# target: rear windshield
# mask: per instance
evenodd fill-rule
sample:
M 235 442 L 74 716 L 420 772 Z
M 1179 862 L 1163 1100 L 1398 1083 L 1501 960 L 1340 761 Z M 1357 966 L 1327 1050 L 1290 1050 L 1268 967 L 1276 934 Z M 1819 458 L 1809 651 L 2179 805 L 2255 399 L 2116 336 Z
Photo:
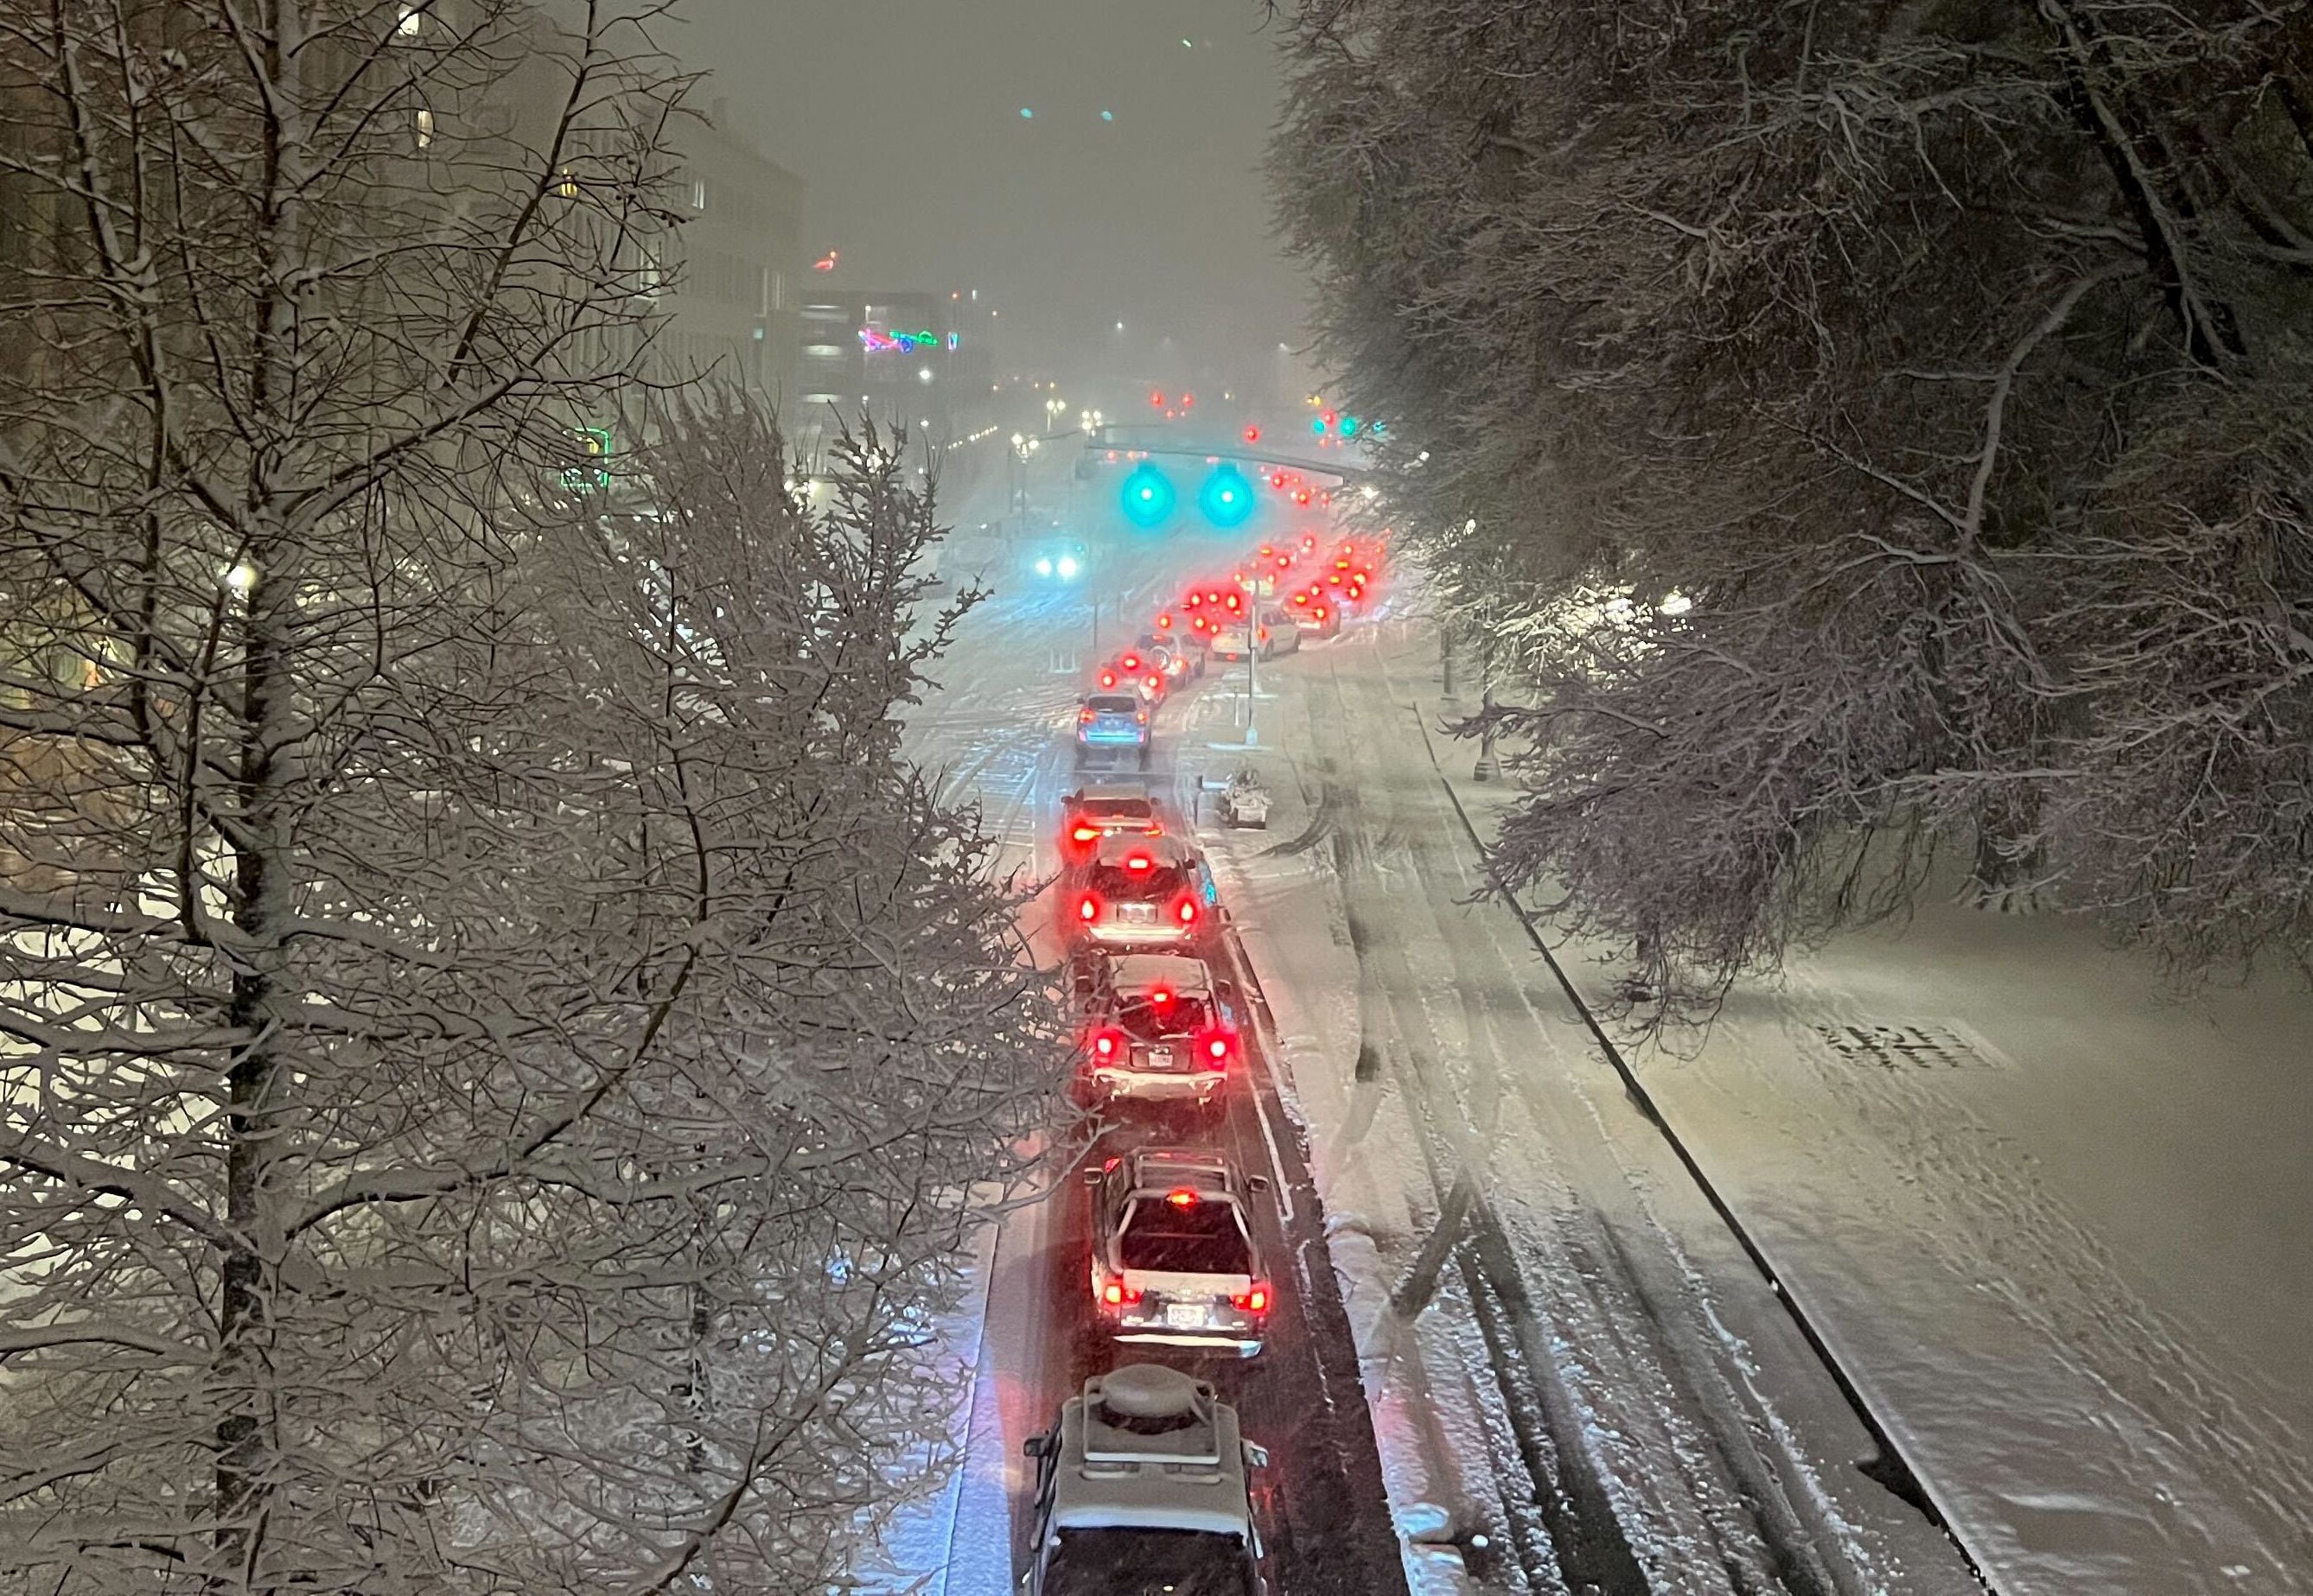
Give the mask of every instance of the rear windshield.
M 1130 899 L 1167 899 L 1186 890 L 1187 884 L 1182 872 L 1171 866 L 1158 865 L 1145 871 L 1130 871 L 1118 865 L 1104 864 L 1095 867 L 1090 886 L 1102 897 Z
M 1154 814 L 1153 803 L 1146 798 L 1130 797 L 1090 797 L 1080 804 L 1080 812 L 1086 817 L 1095 819 L 1152 819 Z
M 1138 699 L 1123 695 L 1098 695 L 1086 699 L 1086 706 L 1098 714 L 1133 714 L 1139 710 Z
M 1245 1275 L 1250 1273 L 1249 1251 L 1231 1204 L 1206 1201 L 1183 1208 L 1161 1197 L 1146 1197 L 1136 1200 L 1120 1242 L 1120 1264 L 1129 1269 L 1194 1274 Z
M 1059 1546 L 1047 1567 L 1043 1589 L 1047 1596 L 1250 1596 L 1256 1588 L 1253 1562 L 1246 1544 L 1238 1537 L 1199 1531 L 1112 1528 L 1061 1531 Z
M 1197 1032 L 1206 1029 L 1212 1022 L 1206 1000 L 1200 997 L 1175 997 L 1161 1005 L 1144 996 L 1134 996 L 1121 1000 L 1114 1013 L 1115 1022 L 1137 1039 L 1148 1041 Z

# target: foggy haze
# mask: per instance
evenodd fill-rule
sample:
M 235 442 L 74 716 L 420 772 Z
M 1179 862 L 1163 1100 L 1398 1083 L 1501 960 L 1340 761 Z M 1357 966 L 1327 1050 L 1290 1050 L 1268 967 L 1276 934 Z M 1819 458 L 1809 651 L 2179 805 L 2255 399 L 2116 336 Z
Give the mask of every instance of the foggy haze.
M 840 250 L 840 280 L 857 287 L 941 292 L 977 286 L 1001 309 L 1003 359 L 1058 375 L 1159 376 L 1233 367 L 1237 353 L 1301 339 L 1301 292 L 1276 242 L 1260 161 L 1280 91 L 1274 40 L 1250 0 L 1169 0 L 1160 6 L 1109 0 L 1010 0 L 1000 5 L 929 0 L 694 0 L 666 39 L 691 64 L 712 72 L 693 103 L 726 100 L 731 127 L 805 181 L 804 241 L 812 251 Z

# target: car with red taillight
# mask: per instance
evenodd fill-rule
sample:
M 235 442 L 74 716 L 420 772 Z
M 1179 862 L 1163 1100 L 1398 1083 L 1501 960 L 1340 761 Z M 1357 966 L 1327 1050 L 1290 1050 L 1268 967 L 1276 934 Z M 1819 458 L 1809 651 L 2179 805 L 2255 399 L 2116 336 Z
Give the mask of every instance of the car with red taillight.
M 1110 1158 L 1084 1172 L 1092 1194 L 1093 1252 L 1089 1283 L 1100 1324 L 1117 1341 L 1211 1348 L 1252 1357 L 1262 1348 L 1272 1293 L 1257 1242 L 1249 1203 L 1270 1188 L 1265 1177 L 1242 1175 L 1227 1154 L 1216 1150 L 1146 1145 Z
M 1082 1096 L 1092 1101 L 1192 1105 L 1209 1110 L 1223 1104 L 1231 1079 L 1242 1068 L 1241 1040 L 1235 1015 L 1203 960 L 1174 953 L 1137 953 L 1111 958 L 1095 985 L 1086 1039 Z
M 1062 801 L 1060 843 L 1063 855 L 1072 861 L 1089 861 L 1102 838 L 1112 836 L 1153 837 L 1165 835 L 1165 829 L 1155 801 L 1145 781 L 1106 780 L 1067 794 Z
M 1077 932 L 1097 944 L 1114 947 L 1190 945 L 1201 938 L 1217 916 L 1217 891 L 1211 873 L 1200 854 L 1177 837 L 1113 835 L 1097 840 L 1091 859 L 1064 879 L 1063 912 Z
M 1096 690 L 1086 694 L 1079 703 L 1076 735 L 1077 762 L 1082 764 L 1103 753 L 1130 754 L 1144 769 L 1148 766 L 1152 748 L 1149 706 L 1136 690 L 1127 688 L 1117 690 Z

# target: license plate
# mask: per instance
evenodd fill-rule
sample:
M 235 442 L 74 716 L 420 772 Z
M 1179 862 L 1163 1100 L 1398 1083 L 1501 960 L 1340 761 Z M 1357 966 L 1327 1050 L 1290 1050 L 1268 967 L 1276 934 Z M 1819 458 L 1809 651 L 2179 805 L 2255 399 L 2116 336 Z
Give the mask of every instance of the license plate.
M 1143 903 L 1125 903 L 1118 906 L 1118 917 L 1120 921 L 1132 923 L 1148 923 L 1154 920 L 1154 906 Z
M 1165 1307 L 1165 1321 L 1168 1326 L 1175 1328 L 1202 1328 L 1208 1321 L 1208 1311 L 1204 1305 L 1193 1303 L 1172 1303 Z
M 1175 1065 L 1175 1055 L 1172 1048 L 1149 1048 L 1146 1056 L 1148 1066 L 1157 1069 L 1171 1069 Z

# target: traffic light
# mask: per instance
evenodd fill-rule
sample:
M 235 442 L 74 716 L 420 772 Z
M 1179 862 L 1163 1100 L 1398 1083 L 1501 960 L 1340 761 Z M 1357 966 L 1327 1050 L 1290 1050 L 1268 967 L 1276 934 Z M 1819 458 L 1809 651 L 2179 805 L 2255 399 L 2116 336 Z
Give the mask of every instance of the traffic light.
M 1210 473 L 1200 492 L 1199 505 L 1207 520 L 1216 526 L 1226 529 L 1242 525 L 1252 514 L 1256 505 L 1251 483 L 1234 465 L 1223 464 Z
M 1360 428 L 1360 420 L 1357 416 L 1345 414 L 1340 417 L 1339 421 L 1340 434 L 1345 438 L 1355 436 Z
M 1262 434 L 1258 425 L 1250 425 L 1243 429 L 1243 438 L 1247 444 L 1258 443 Z
M 1144 462 L 1129 474 L 1123 484 L 1121 497 L 1123 513 L 1135 525 L 1146 529 L 1158 526 L 1172 514 L 1178 495 L 1170 479 L 1152 464 Z
M 1165 395 L 1161 390 L 1150 391 L 1150 403 L 1153 408 L 1161 409 L 1165 408 Z

